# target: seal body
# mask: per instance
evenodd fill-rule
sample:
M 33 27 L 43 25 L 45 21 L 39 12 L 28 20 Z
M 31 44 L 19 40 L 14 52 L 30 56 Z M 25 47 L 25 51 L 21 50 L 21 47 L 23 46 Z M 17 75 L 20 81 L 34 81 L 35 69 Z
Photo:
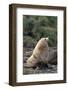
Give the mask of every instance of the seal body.
M 28 66 L 31 67 L 35 66 L 37 63 L 42 62 L 46 64 L 48 63 L 48 58 L 49 54 L 48 50 L 49 52 L 48 42 L 48 38 L 41 38 L 38 42 L 33 51 L 32 55 L 28 58 L 27 63 Z

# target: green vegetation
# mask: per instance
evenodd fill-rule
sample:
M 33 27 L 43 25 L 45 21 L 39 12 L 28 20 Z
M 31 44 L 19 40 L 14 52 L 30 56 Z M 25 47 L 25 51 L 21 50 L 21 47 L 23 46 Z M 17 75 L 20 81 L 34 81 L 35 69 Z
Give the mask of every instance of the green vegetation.
M 40 38 L 45 37 L 49 37 L 49 46 L 51 46 L 52 47 L 57 45 L 57 17 L 55 16 L 36 16 L 28 15 L 24 15 L 23 18 L 23 32 L 24 40 L 23 40 L 25 48 L 26 47 L 31 47 L 35 45 Z

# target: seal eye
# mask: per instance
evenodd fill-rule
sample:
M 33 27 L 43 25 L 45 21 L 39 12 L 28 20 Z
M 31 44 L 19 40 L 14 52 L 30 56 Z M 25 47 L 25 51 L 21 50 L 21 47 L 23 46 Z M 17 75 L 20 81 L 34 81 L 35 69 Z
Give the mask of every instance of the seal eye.
M 46 38 L 45 39 L 46 41 Z

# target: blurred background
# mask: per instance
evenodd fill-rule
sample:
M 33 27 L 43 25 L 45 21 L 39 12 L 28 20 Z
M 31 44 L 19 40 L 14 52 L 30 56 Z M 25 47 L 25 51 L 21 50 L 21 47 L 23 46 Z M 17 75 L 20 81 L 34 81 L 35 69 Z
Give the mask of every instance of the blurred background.
M 57 45 L 57 17 L 55 16 L 36 16 L 28 15 L 24 15 L 23 18 L 23 29 L 24 43 L 24 47 L 31 47 L 35 45 L 40 38 L 45 37 L 49 37 L 49 42 L 48 42 L 50 47 L 56 47 Z

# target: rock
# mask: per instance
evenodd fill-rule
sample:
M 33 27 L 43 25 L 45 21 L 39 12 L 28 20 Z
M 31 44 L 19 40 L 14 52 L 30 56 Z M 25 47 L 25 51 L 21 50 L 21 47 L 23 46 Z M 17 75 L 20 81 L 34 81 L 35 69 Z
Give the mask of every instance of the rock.
M 57 64 L 57 52 L 56 48 L 51 48 L 49 51 L 49 58 L 48 62 L 51 64 Z

